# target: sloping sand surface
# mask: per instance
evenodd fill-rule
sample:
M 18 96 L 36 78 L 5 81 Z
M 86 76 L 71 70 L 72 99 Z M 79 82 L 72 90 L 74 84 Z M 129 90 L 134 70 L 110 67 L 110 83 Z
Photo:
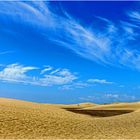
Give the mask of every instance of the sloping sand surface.
M 0 139 L 6 138 L 7 139 L 22 139 L 20 138 L 29 139 L 29 138 L 36 139 L 56 139 L 54 138 L 61 139 L 63 138 L 68 139 L 89 139 L 87 138 L 94 139 L 102 138 L 110 139 L 108 138 L 121 139 L 140 139 L 140 108 L 139 103 L 126 103 L 106 105 L 92 105 L 88 107 L 83 104 L 83 110 L 87 107 L 92 111 L 96 114 L 96 109 L 98 113 L 98 111 L 107 110 L 112 110 L 114 111 L 117 107 L 117 110 L 131 110 L 127 113 L 122 113 L 118 115 L 108 116 L 99 116 L 92 114 L 93 115 L 77 113 L 64 109 L 63 105 L 50 105 L 34 103 L 16 100 L 11 99 L 7 99 L 1 98 L 0 101 Z M 78 110 L 82 110 L 82 109 L 76 108 Z
M 87 102 L 87 103 L 73 104 L 68 105 L 70 104 L 66 105 L 62 104 L 53 104 L 54 106 L 64 109 L 72 109 L 70 108 L 75 109 L 82 109 L 90 107 L 94 107 L 98 104 L 90 103 Z M 51 105 L 52 105 L 52 104 L 51 103 Z
M 92 109 L 100 110 L 98 109 L 107 110 L 113 110 L 111 109 L 116 110 L 121 110 L 119 109 L 123 110 L 127 110 L 125 109 L 130 110 L 135 110 L 140 109 L 140 102 L 137 102 L 133 103 L 117 103 L 102 105 L 87 107 L 83 108 L 85 109 L 89 109 L 94 110 Z

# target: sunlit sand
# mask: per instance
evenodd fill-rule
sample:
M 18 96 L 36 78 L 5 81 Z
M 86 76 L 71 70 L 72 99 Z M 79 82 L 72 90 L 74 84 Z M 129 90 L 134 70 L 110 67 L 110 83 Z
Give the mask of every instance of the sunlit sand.
M 35 103 L 17 100 L 1 98 L 0 101 L 0 139 L 23 139 L 21 138 L 28 139 L 64 139 L 96 139 L 100 138 L 105 139 L 103 138 L 110 139 L 108 138 L 117 139 L 140 139 L 140 102 L 132 103 L 116 103 L 104 105 L 100 105 L 91 103 L 86 103 L 70 105 L 44 104 Z

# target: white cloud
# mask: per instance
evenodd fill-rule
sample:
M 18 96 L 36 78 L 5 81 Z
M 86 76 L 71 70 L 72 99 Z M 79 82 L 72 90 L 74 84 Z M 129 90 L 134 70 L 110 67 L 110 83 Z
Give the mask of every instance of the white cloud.
M 138 11 L 132 11 L 128 12 L 128 15 L 132 18 L 130 19 L 137 23 L 140 24 L 140 12 Z
M 89 80 L 81 81 L 76 81 L 70 84 L 66 84 L 66 85 L 60 87 L 61 90 L 72 90 L 77 88 L 81 88 L 92 87 L 96 85 L 94 84 L 101 84 L 99 85 L 103 84 L 108 85 L 114 84 L 114 82 L 110 82 L 106 80 L 102 79 L 103 80 L 99 79 L 87 79 Z
M 12 64 L 7 66 L 1 71 L 0 72 L 0 79 L 5 81 L 16 82 L 23 82 L 30 79 L 30 77 L 26 75 L 26 71 L 27 72 L 31 70 L 38 69 L 35 67 L 30 67 L 32 66 L 28 67 L 25 67 L 21 65 L 17 64 Z
M 119 98 L 120 95 L 116 94 L 105 94 L 105 97 L 108 98 L 117 98 L 115 99 Z
M 67 84 L 72 82 L 72 81 L 77 79 L 77 77 L 67 69 L 62 69 L 58 71 L 57 72 L 52 74 L 53 73 L 44 75 L 44 77 L 39 79 L 39 84 L 43 86 L 52 85 L 62 85 Z
M 60 68 L 54 70 L 49 74 L 54 74 L 58 72 L 59 70 L 60 72 Z
M 137 99 L 139 98 L 137 98 L 133 95 L 121 94 L 105 94 L 104 96 L 105 98 L 114 99 L 116 101 L 124 101 L 122 100 L 127 101 L 131 100 L 129 101 L 133 101 Z
M 18 83 L 30 84 L 32 85 L 47 86 L 62 85 L 69 84 L 78 78 L 71 72 L 67 69 L 61 69 L 58 71 L 52 74 L 51 72 L 47 74 L 41 73 L 40 75 L 36 76 L 30 76 L 27 72 L 38 69 L 37 67 L 28 66 L 24 66 L 19 64 L 12 64 L 5 66 L 0 72 L 0 80 L 3 81 Z M 49 71 L 53 70 L 52 69 L 51 65 L 49 68 Z M 46 67 L 44 70 L 46 71 Z M 41 71 L 42 73 L 42 70 Z
M 60 87 L 61 90 L 72 90 L 78 88 L 85 88 L 91 86 L 89 83 L 82 81 L 84 82 L 78 81 L 70 84 L 67 84 L 63 86 Z
M 79 101 L 80 100 L 83 102 L 92 102 L 97 103 L 95 102 L 100 103 L 106 103 L 119 102 L 123 102 L 134 101 L 138 101 L 139 100 L 136 96 L 132 95 L 122 94 L 115 94 L 111 93 L 105 94 L 102 93 L 101 95 L 101 93 L 97 95 L 92 96 L 94 95 L 83 97 L 79 97 Z
M 44 73 L 53 69 L 51 66 L 47 66 L 42 70 L 41 70 L 40 74 L 44 74 Z
M 42 70 L 39 68 L 32 66 L 26 66 L 16 63 L 14 64 L 12 64 L 5 66 L 6 65 L 2 65 L 0 73 L 0 81 L 14 83 L 20 83 L 33 85 L 44 86 L 59 86 L 59 89 L 65 90 L 78 88 L 82 88 L 89 87 L 93 86 L 93 83 L 104 84 L 111 84 L 114 82 L 110 82 L 106 80 L 94 79 L 89 79 L 85 81 L 80 81 L 76 74 L 72 72 L 68 69 L 63 68 L 55 69 L 51 66 L 48 66 L 46 67 Z M 36 73 L 34 76 L 30 71 L 36 71 Z M 39 70 L 39 73 L 37 73 L 38 72 Z
M 89 79 L 86 81 L 90 83 L 103 84 L 113 84 L 113 82 L 110 82 L 106 80 L 102 79 Z

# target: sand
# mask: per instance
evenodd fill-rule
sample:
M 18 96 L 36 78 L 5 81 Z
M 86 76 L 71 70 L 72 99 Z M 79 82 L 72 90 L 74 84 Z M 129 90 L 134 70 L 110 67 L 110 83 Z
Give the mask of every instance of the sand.
M 89 103 L 78 104 L 72 105 L 60 105 L 42 104 L 23 101 L 11 99 L 0 98 L 0 139 L 111 139 L 109 138 L 116 139 L 140 139 L 140 102 L 132 103 L 120 103 L 105 105 L 100 105 Z M 93 113 L 88 113 L 86 112 L 95 112 Z M 114 113 L 115 111 L 120 113 Z

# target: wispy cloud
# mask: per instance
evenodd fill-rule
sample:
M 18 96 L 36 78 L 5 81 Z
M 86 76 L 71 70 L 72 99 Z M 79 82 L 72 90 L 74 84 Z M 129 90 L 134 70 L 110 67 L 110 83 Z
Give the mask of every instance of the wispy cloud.
M 63 90 L 72 90 L 78 88 L 79 89 L 80 88 L 84 88 L 92 86 L 94 86 L 85 81 L 76 81 L 70 84 L 67 84 L 63 86 L 62 86 L 58 89 Z
M 19 83 L 28 85 L 41 86 L 46 86 L 44 87 L 53 86 L 57 86 L 62 90 L 67 90 L 79 88 L 84 88 L 94 86 L 94 84 L 111 84 L 114 82 L 110 82 L 106 80 L 95 79 L 81 80 L 79 78 L 75 73 L 70 71 L 69 69 L 63 68 L 55 68 L 51 66 L 47 66 L 43 69 L 33 66 L 25 66 L 18 63 L 13 63 L 15 64 L 3 65 L 2 65 L 0 73 L 0 81 L 4 82 L 13 83 Z M 34 76 L 33 74 L 34 72 Z
M 113 82 L 111 82 L 104 79 L 87 79 L 89 80 L 80 81 L 76 81 L 70 84 L 66 84 L 66 85 L 60 87 L 61 90 L 72 90 L 77 88 L 81 88 L 92 87 L 96 86 L 97 84 L 101 86 L 102 85 L 111 85 L 115 83 Z
M 59 71 L 54 74 L 48 74 L 44 75 L 44 77 L 39 79 L 39 85 L 45 86 L 56 85 L 64 85 L 70 83 L 72 83 L 75 79 L 76 81 L 77 77 L 67 69 L 60 69 Z
M 27 72 L 31 70 L 38 69 L 35 67 L 30 67 L 32 66 L 27 67 L 21 66 L 23 65 L 15 64 L 10 64 L 12 65 L 8 65 L 1 71 L 0 72 L 0 80 L 4 81 L 15 82 L 21 83 L 19 82 L 25 83 L 31 80 L 32 80 L 32 78 L 26 75 L 26 71 Z
M 47 66 L 42 70 L 41 70 L 40 74 L 44 74 L 44 73 L 53 69 L 51 66 Z
M 136 24 L 140 24 L 140 11 L 130 11 L 129 13 L 128 11 L 128 15 L 132 18 L 130 19 L 133 20 Z
M 15 51 L 0 51 L 0 55 L 3 55 L 13 53 Z
M 35 85 L 43 86 L 47 86 L 62 85 L 69 84 L 75 80 L 77 79 L 77 77 L 67 69 L 61 69 L 55 73 L 54 74 L 50 74 L 52 73 L 50 72 L 46 74 L 47 73 L 42 73 L 42 69 L 41 72 L 41 74 L 37 76 L 31 76 L 29 73 L 29 72 L 34 70 L 38 70 L 39 68 L 31 66 L 25 66 L 18 64 L 12 64 L 5 66 L 0 72 L 0 81 L 16 83 L 21 83 Z M 50 70 L 51 71 L 53 69 L 50 69 Z M 50 68 L 52 67 L 48 67 Z
M 132 95 L 122 94 L 123 95 L 119 94 L 108 93 L 106 94 L 102 94 L 96 95 L 92 96 L 94 95 L 85 97 L 79 97 L 79 101 L 80 100 L 83 102 L 94 102 L 95 104 L 95 102 L 99 103 L 103 103 L 102 101 L 104 101 L 104 103 L 109 103 L 116 102 L 123 102 L 134 101 L 138 101 L 139 100 L 136 96 Z
M 122 67 L 128 67 L 134 69 L 140 70 L 140 54 L 139 50 L 133 49 L 136 48 L 137 43 L 134 43 L 137 39 L 135 35 L 139 36 L 139 32 L 135 30 L 134 26 L 129 26 L 133 21 L 133 25 L 139 26 L 140 15 L 138 11 L 133 11 L 128 14 L 129 21 L 127 25 L 125 21 L 118 21 L 117 24 L 109 20 L 101 17 L 97 19 L 104 22 L 102 26 L 106 29 L 101 31 L 100 27 L 96 28 L 87 26 L 84 26 L 79 22 L 64 11 L 60 11 L 64 14 L 57 14 L 61 13 L 54 8 L 52 12 L 52 8 L 49 2 L 42 1 L 34 2 L 0 2 L 0 14 L 12 18 L 16 22 L 20 22 L 32 25 L 32 27 L 36 27 L 41 30 L 41 34 L 45 35 L 47 39 L 55 44 L 55 45 L 62 46 L 71 50 L 75 53 L 82 57 L 104 65 L 108 65 Z M 138 31 L 140 28 L 137 28 Z M 135 46 L 132 45 L 135 44 Z M 98 18 L 94 19 L 95 20 Z M 131 48 L 130 46 L 131 43 Z
M 103 84 L 113 84 L 113 82 L 110 82 L 104 79 L 89 79 L 86 81 L 90 83 Z

